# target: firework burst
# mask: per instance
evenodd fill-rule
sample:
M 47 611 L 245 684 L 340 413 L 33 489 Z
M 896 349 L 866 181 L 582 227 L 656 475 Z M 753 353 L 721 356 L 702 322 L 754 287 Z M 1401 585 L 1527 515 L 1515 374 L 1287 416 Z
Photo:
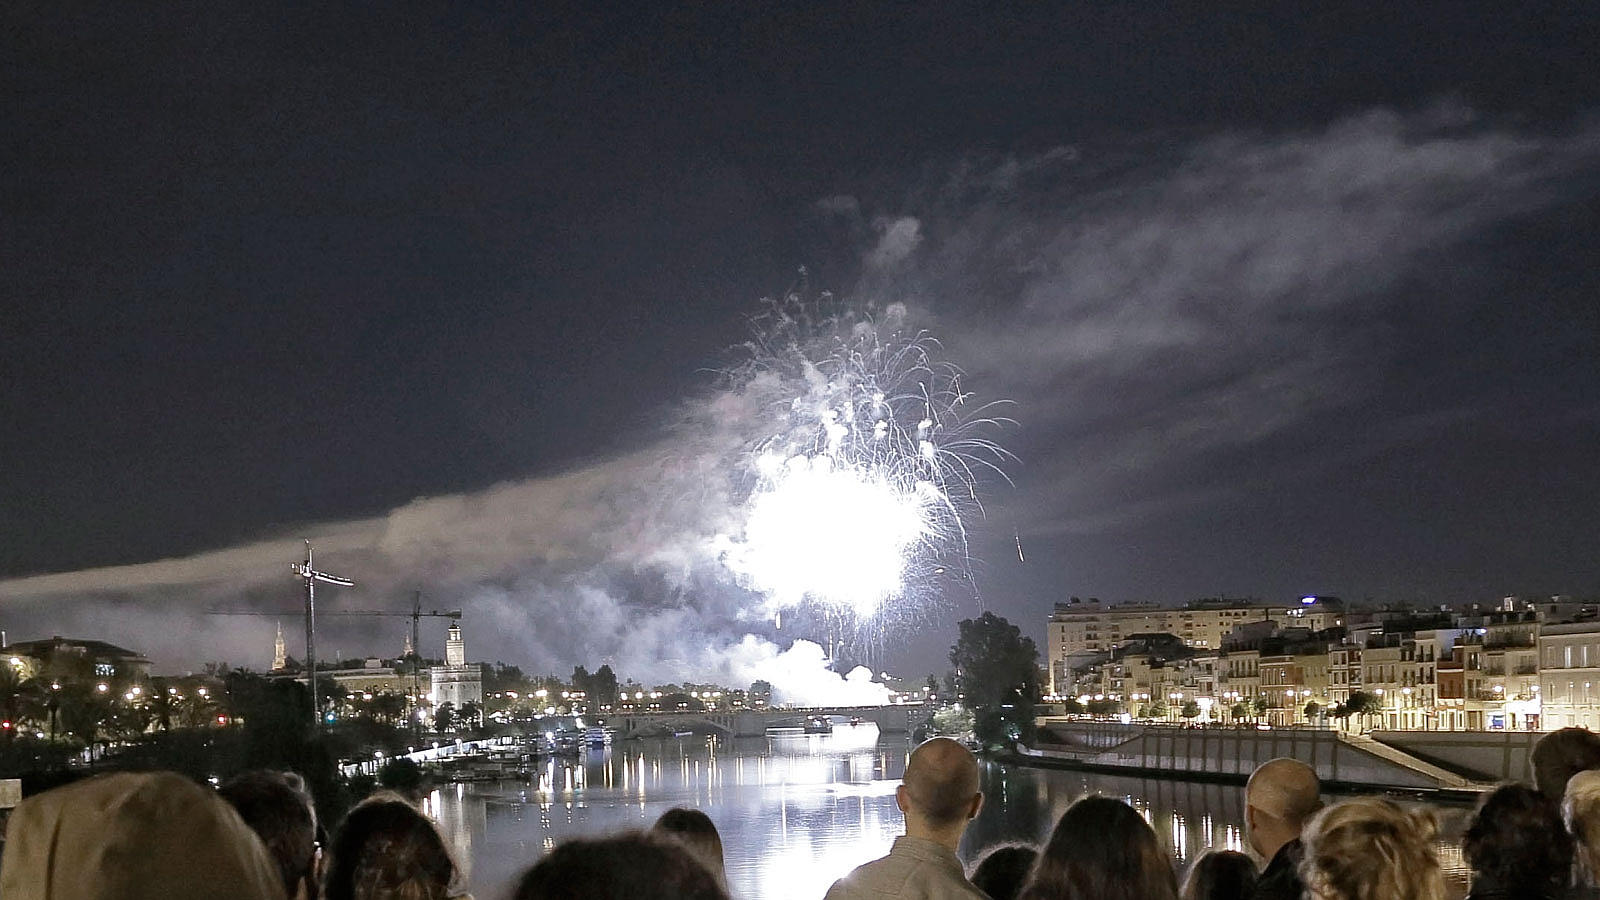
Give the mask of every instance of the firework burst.
M 734 390 L 757 398 L 773 428 L 747 445 L 743 533 L 724 537 L 720 555 L 743 583 L 767 597 L 771 615 L 800 604 L 816 604 L 835 617 L 863 624 L 891 605 L 922 605 L 936 580 L 969 574 L 966 520 L 982 512 L 978 487 L 985 473 L 1006 479 L 1002 467 L 1011 457 L 991 436 L 1012 420 L 993 415 L 998 403 L 978 404 L 964 387 L 961 369 L 942 358 L 943 346 L 930 333 L 908 327 L 906 307 L 892 304 L 879 314 L 850 312 L 825 297 L 812 302 L 793 294 L 769 304 L 744 364 L 728 373 Z

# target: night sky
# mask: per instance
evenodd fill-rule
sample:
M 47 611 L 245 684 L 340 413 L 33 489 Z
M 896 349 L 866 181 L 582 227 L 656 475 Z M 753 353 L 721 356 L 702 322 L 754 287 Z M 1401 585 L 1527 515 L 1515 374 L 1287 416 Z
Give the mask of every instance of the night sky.
M 903 302 L 940 338 L 981 396 L 1015 400 L 1013 488 L 992 484 L 972 547 L 981 602 L 1041 636 L 1051 602 L 1072 595 L 1171 602 L 1221 594 L 1284 598 L 1310 592 L 1415 604 L 1493 599 L 1509 593 L 1600 594 L 1600 254 L 1600 11 L 1593 3 L 1289 10 L 1226 17 L 1188 4 L 1075 4 L 1057 14 L 994 11 L 989 5 L 839 6 L 493 5 L 18 4 L 0 15 L 0 304 L 0 624 L 14 640 L 64 632 L 142 648 L 166 668 L 268 663 L 272 622 L 202 616 L 208 606 L 295 610 L 294 543 L 315 536 L 327 567 L 361 583 L 330 606 L 402 608 L 412 589 L 466 610 L 473 655 L 551 671 L 612 658 L 620 670 L 669 676 L 704 664 L 677 644 L 688 634 L 795 638 L 752 623 L 692 547 L 708 512 L 685 513 L 683 461 L 702 450 L 683 424 L 707 399 L 762 297 L 786 290 L 803 264 L 813 285 L 859 304 Z M 881 666 L 910 674 L 941 670 L 955 621 L 980 605 L 963 598 L 902 631 Z M 332 650 L 397 653 L 400 620 L 380 634 L 329 623 Z

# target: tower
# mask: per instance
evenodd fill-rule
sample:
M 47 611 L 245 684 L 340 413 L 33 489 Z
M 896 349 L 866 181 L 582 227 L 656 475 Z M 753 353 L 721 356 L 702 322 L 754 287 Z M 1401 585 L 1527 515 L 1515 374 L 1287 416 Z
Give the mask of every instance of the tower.
M 449 627 L 446 645 L 446 665 L 456 667 L 465 665 L 464 643 L 459 622 L 452 622 Z
M 414 655 L 415 649 L 409 631 L 406 635 L 404 649 L 401 657 L 404 661 L 409 659 Z
M 430 699 L 436 706 L 448 702 L 459 708 L 468 703 L 479 704 L 483 701 L 481 666 L 467 663 L 460 624 L 453 621 L 449 627 L 445 650 L 445 661 L 443 665 L 433 666 L 430 671 L 431 689 Z
M 285 641 L 280 620 L 277 625 L 277 631 L 272 668 L 273 671 L 283 671 L 287 666 L 287 658 Z

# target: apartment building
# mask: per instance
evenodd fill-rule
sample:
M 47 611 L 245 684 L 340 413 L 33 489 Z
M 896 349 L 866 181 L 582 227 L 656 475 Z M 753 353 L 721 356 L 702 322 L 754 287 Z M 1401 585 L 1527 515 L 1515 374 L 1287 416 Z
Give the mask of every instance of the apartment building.
M 1046 658 L 1051 694 L 1067 691 L 1067 672 L 1096 654 L 1110 653 L 1133 635 L 1143 633 L 1167 633 L 1177 636 L 1186 646 L 1198 650 L 1216 650 L 1236 627 L 1252 622 L 1273 622 L 1277 628 L 1304 627 L 1314 631 L 1343 624 L 1343 603 L 1332 597 L 1307 597 L 1292 603 L 1265 603 L 1257 600 L 1201 599 L 1176 608 L 1145 604 L 1101 604 L 1096 598 L 1057 603 L 1047 625 Z
M 1600 620 L 1543 626 L 1538 636 L 1539 690 L 1541 703 L 1540 726 L 1547 731 L 1567 727 L 1579 727 L 1600 730 Z

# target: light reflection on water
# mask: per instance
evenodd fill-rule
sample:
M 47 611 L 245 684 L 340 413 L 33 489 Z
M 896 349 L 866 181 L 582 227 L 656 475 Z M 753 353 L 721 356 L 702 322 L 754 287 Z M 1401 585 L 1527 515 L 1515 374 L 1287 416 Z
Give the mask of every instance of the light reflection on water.
M 461 859 L 468 861 L 473 891 L 482 900 L 506 897 L 517 875 L 563 838 L 647 827 L 671 806 L 702 808 L 716 823 L 723 837 L 729 884 L 735 896 L 746 898 L 820 898 L 832 882 L 859 864 L 883 855 L 904 826 L 893 796 L 911 747 L 902 735 L 882 736 L 870 725 L 823 735 L 799 735 L 731 741 L 690 738 L 622 742 L 568 763 L 547 761 L 537 785 L 506 782 L 443 786 L 427 799 L 427 810 L 438 819 Z M 984 764 L 985 807 L 964 838 L 960 856 L 969 862 L 986 847 L 1007 841 L 1039 842 L 1072 801 L 1095 792 L 1127 801 L 1147 819 L 1181 867 L 1210 847 L 1249 851 L 1243 828 L 1242 789 L 1230 786 Z M 1448 835 L 1460 834 L 1464 809 L 1439 808 Z M 1460 874 L 1459 845 L 1453 839 L 1441 846 L 1446 864 Z

